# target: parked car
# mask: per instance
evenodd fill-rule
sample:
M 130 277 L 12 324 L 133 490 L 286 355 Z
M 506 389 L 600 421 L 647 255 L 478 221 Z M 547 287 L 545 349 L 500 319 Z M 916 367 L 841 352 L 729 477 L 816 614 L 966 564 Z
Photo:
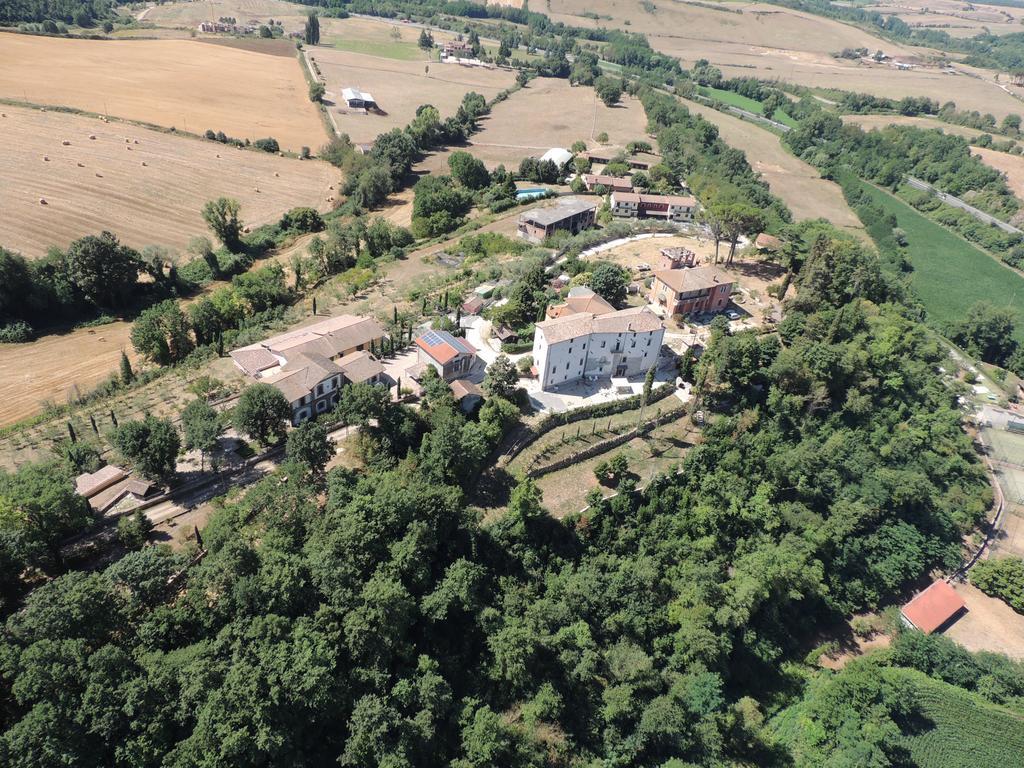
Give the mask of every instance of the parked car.
M 740 319 L 741 315 L 738 311 L 731 309 L 725 312 L 726 317 L 730 320 L 736 320 Z
M 641 263 L 636 266 L 637 271 L 644 272 L 651 270 L 651 265 L 647 263 Z

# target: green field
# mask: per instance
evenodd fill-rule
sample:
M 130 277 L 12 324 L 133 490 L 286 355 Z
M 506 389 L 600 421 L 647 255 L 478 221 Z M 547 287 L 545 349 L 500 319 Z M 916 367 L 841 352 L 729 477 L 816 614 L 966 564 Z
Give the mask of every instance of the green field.
M 754 100 L 732 91 L 708 87 L 699 87 L 698 92 L 703 96 L 714 99 L 728 105 L 737 107 L 759 115 L 763 115 L 763 108 L 760 102 Z M 777 121 L 793 128 L 798 124 L 785 111 L 781 111 L 773 118 Z
M 332 37 L 325 43 L 338 50 L 398 60 L 404 60 L 408 61 L 426 59 L 426 53 L 419 48 L 417 44 L 411 42 L 395 41 L 363 40 L 338 37 Z
M 896 217 L 898 226 L 906 232 L 908 243 L 906 252 L 914 271 L 910 282 L 935 325 L 941 326 L 960 319 L 975 302 L 986 300 L 997 306 L 1020 306 L 1024 299 L 1024 278 L 963 239 L 922 215 L 896 197 L 862 181 L 860 186 L 873 202 Z M 1015 338 L 1024 344 L 1024 326 L 1018 326 Z
M 907 678 L 914 688 L 916 701 L 923 715 L 923 725 L 902 738 L 914 764 L 923 768 L 1008 768 L 1013 765 L 1020 765 L 1024 751 L 1024 715 L 990 703 L 959 688 L 931 679 L 916 671 L 893 669 L 891 673 Z

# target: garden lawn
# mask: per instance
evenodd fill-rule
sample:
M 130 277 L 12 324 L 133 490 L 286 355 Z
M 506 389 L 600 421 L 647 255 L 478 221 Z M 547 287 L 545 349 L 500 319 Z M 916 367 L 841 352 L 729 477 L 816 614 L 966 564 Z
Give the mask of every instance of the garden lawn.
M 764 115 L 762 103 L 732 91 L 708 87 L 699 87 L 698 91 L 701 95 L 718 100 L 723 103 L 740 108 L 759 115 Z M 783 110 L 778 113 L 773 119 L 791 127 L 796 127 L 797 123 L 792 117 Z
M 872 201 L 896 217 L 898 226 L 905 231 L 908 240 L 907 255 L 913 267 L 911 283 L 934 325 L 943 327 L 964 317 L 968 309 L 978 301 L 987 301 L 997 306 L 1019 306 L 1024 300 L 1024 277 L 938 224 L 927 218 L 894 196 L 862 180 L 861 187 Z M 1024 344 L 1024 326 L 1019 325 L 1014 336 Z

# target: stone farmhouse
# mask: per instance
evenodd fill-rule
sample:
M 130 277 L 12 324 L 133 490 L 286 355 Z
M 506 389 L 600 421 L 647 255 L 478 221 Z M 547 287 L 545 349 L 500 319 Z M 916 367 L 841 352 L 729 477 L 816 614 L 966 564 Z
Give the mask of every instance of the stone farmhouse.
M 555 204 L 536 208 L 520 215 L 518 223 L 518 235 L 522 238 L 538 243 L 559 231 L 566 231 L 573 235 L 596 224 L 597 203 L 575 197 L 559 198 Z
M 380 344 L 385 337 L 384 329 L 374 319 L 343 314 L 233 351 L 229 354 L 238 368 L 255 380 L 272 385 L 282 392 L 292 406 L 292 425 L 297 425 L 317 414 L 325 412 L 339 401 L 341 387 L 351 383 L 385 383 L 384 367 L 369 352 L 371 345 Z
M 662 320 L 646 306 L 599 313 L 579 312 L 536 323 L 533 350 L 534 365 L 542 390 L 583 378 L 627 377 L 643 374 L 657 363 L 665 331 Z
M 654 273 L 649 295 L 649 303 L 663 306 L 670 315 L 723 311 L 727 306 L 734 286 L 733 280 L 714 266 L 696 267 L 658 270 Z
M 665 195 L 614 191 L 611 195 L 611 211 L 614 216 L 633 218 L 660 218 L 674 222 L 692 222 L 698 207 L 697 199 L 691 196 Z
M 616 192 L 634 192 L 633 184 L 630 178 L 618 177 L 599 174 L 583 174 L 582 178 L 584 186 L 588 191 L 593 191 L 597 187 L 602 187 L 609 191 Z
M 430 330 L 415 339 L 419 363 L 434 367 L 441 378 L 449 382 L 462 378 L 471 371 L 477 359 L 475 348 L 464 339 L 459 338 L 446 331 Z

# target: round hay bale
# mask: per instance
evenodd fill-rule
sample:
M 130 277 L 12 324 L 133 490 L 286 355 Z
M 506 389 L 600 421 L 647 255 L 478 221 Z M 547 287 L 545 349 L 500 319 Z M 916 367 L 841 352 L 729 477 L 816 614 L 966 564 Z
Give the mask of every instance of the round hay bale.
M 133 139 L 133 143 L 137 145 L 139 144 L 139 142 L 136 138 L 134 141 Z
M 259 187 L 255 187 L 254 190 L 257 193 L 261 192 L 260 191 Z
M 218 152 L 216 155 L 217 158 L 221 158 L 221 156 Z
M 77 165 L 77 167 L 81 167 L 79 168 L 85 167 L 84 164 L 85 163 L 78 162 Z
M 132 151 L 132 147 L 130 146 L 126 146 L 126 150 L 131 151 Z
M 49 157 L 45 155 L 42 158 L 44 162 L 49 162 Z
M 62 141 L 62 146 L 70 146 L 71 144 L 71 142 L 70 141 L 65 139 L 65 140 Z
M 97 138 L 95 134 L 90 134 L 88 138 L 91 140 L 96 140 L 96 138 Z
M 44 206 L 49 204 L 48 203 L 45 198 L 39 198 L 39 204 L 44 205 Z
M 95 176 L 99 178 L 103 178 L 102 174 L 96 171 Z
M 275 177 L 279 177 L 280 175 L 279 173 L 275 171 L 274 174 Z
M 144 161 L 142 161 L 141 164 L 143 167 L 147 166 L 147 163 Z
M 130 143 L 130 139 L 126 137 L 125 140 L 125 144 Z

